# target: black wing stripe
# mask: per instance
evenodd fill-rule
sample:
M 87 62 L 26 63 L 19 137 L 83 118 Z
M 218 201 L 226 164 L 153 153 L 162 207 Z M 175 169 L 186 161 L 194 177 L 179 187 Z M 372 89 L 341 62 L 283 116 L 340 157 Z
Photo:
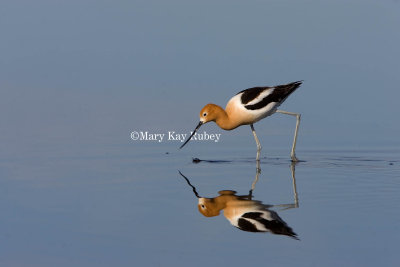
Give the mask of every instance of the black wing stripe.
M 262 92 L 271 87 L 254 87 L 252 88 L 246 89 L 238 93 L 238 94 L 243 93 L 241 96 L 241 103 L 245 105 L 246 104 L 250 102 L 259 96 Z
M 242 215 L 242 218 L 239 219 L 239 228 L 245 231 L 256 232 L 265 232 L 265 230 L 257 229 L 256 225 L 245 219 L 242 219 L 245 218 L 252 219 L 258 222 L 263 225 L 270 231 L 275 234 L 286 235 L 294 238 L 297 239 L 297 233 L 293 232 L 292 228 L 287 225 L 283 220 L 271 220 L 271 221 L 261 217 L 262 213 L 260 212 L 250 212 Z
M 264 214 L 260 212 L 246 212 L 248 213 L 244 213 L 241 217 L 246 218 L 248 218 L 256 220 L 259 218 L 262 218 L 260 217 Z
M 268 95 L 259 102 L 255 104 L 251 105 L 245 105 L 245 108 L 251 110 L 255 110 L 264 108 L 264 107 L 273 102 L 281 104 L 286 98 L 300 86 L 302 82 L 301 81 L 297 81 L 289 84 L 283 85 L 279 85 L 274 87 L 274 91 L 270 94 Z M 255 97 L 245 103 L 243 100 L 244 97 L 246 101 L 247 100 L 251 98 L 249 96 L 252 94 L 254 96 L 257 92 L 257 94 L 256 98 L 261 92 L 267 88 L 271 88 L 269 87 L 254 87 L 256 88 L 246 89 L 250 91 L 245 91 L 242 96 L 242 103 L 245 104 L 249 102 L 255 98 Z M 254 93 L 251 93 L 252 90 L 254 90 Z M 263 88 L 262 90 L 259 88 Z
M 238 228 L 244 231 L 253 232 L 261 232 L 261 231 L 257 229 L 257 228 L 254 224 L 247 220 L 242 218 L 241 217 L 238 221 Z

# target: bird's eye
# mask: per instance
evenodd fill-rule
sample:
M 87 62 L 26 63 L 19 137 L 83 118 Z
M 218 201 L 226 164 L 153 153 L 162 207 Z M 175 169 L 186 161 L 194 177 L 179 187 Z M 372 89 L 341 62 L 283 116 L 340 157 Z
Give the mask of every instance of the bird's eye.
M 208 115 L 207 114 L 206 112 L 204 113 L 203 114 L 204 117 Z
M 204 210 L 205 206 L 205 205 L 201 205 L 201 206 Z

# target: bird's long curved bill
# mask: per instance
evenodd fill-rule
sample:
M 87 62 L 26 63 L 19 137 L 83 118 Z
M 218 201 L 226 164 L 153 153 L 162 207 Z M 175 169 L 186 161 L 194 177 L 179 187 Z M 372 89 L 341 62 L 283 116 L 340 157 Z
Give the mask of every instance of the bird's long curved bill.
M 203 122 L 200 121 L 199 123 L 194 130 L 190 136 L 183 144 L 180 148 L 180 149 L 182 148 L 190 141 L 193 136 L 203 123 Z
M 194 193 L 197 198 L 201 198 L 200 197 L 197 192 L 195 187 L 191 184 L 188 178 L 179 171 L 179 174 L 185 179 L 188 184 L 193 190 Z

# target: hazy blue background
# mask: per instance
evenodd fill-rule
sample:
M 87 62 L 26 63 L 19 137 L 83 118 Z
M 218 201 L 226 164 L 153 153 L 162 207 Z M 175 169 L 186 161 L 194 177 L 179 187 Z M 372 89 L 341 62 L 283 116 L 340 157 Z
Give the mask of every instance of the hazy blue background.
M 244 258 L 230 258 L 231 263 L 247 263 L 268 248 L 273 253 L 275 265 L 292 265 L 296 257 L 299 266 L 335 266 L 344 263 L 396 266 L 398 262 L 393 244 L 398 242 L 397 208 L 399 187 L 398 179 L 400 92 L 400 2 L 395 0 L 279 1 L 116 1 L 59 0 L 16 1 L 2 0 L 0 6 L 0 208 L 3 218 L 0 223 L 0 262 L 12 266 L 95 266 L 145 264 L 154 265 L 181 260 L 182 264 L 191 264 L 202 250 L 215 252 L 225 246 L 224 256 L 230 257 L 230 244 L 274 241 L 280 244 L 264 243 L 252 252 L 233 248 L 234 254 L 246 253 Z M 198 112 L 205 103 L 213 102 L 224 107 L 229 98 L 241 90 L 254 86 L 281 84 L 304 79 L 303 86 L 287 100 L 282 109 L 303 114 L 297 154 L 312 164 L 299 165 L 301 208 L 281 215 L 299 232 L 302 243 L 291 243 L 275 237 L 249 236 L 236 232 L 232 241 L 224 235 L 229 223 L 220 218 L 221 226 L 214 229 L 211 221 L 199 221 L 193 196 L 177 175 L 178 168 L 194 179 L 204 195 L 216 196 L 218 190 L 233 189 L 246 193 L 254 175 L 254 166 L 242 162 L 226 166 L 190 165 L 192 156 L 225 158 L 234 155 L 249 159 L 255 156 L 255 145 L 249 127 L 241 127 L 232 132 L 224 132 L 212 124 L 201 127 L 207 132 L 223 134 L 219 144 L 192 142 L 180 152 L 178 142 L 148 143 L 131 141 L 129 134 L 133 130 L 165 133 L 170 130 L 182 133 L 192 130 L 198 121 Z M 276 115 L 255 125 L 266 156 L 288 159 L 295 122 L 291 116 Z M 289 170 L 285 164 L 270 167 L 265 161 L 262 169 L 272 177 L 290 182 L 277 188 L 291 188 Z M 360 154 L 346 154 L 346 159 L 362 158 L 355 169 L 340 161 L 346 151 L 364 151 Z M 261 201 L 274 194 L 274 189 L 261 186 L 258 192 Z M 277 190 L 271 204 L 286 202 L 288 198 Z M 213 186 L 216 175 L 233 187 Z M 377 228 L 386 234 L 369 236 L 364 234 Z M 291 258 L 281 261 L 285 251 L 297 253 Z M 371 205 L 377 215 L 372 218 L 364 203 Z M 339 154 L 314 153 L 335 149 Z M 185 216 L 173 213 L 181 208 Z M 210 263 L 204 257 L 198 265 Z M 370 182 L 359 188 L 364 178 Z M 264 263 L 265 258 L 257 258 L 255 262 Z M 168 160 L 163 157 L 166 151 L 170 152 Z M 159 213 L 167 224 L 160 223 Z M 205 230 L 193 234 L 194 228 Z M 310 262 L 310 256 L 321 255 Z M 359 246 L 354 255 L 348 253 Z M 248 178 L 245 182 L 237 174 Z M 396 166 L 388 170 L 389 163 Z M 374 244 L 387 244 L 377 248 Z M 212 253 L 211 260 L 218 258 Z
M 0 12 L 1 49 L 0 68 L 0 82 L 1 151 L 18 154 L 34 144 L 128 142 L 130 130 L 177 131 L 189 131 L 196 125 L 200 108 L 210 101 L 224 106 L 229 98 L 242 89 L 258 85 L 274 85 L 302 79 L 305 85 L 290 97 L 282 108 L 303 114 L 302 137 L 304 144 L 322 146 L 327 145 L 346 146 L 350 143 L 361 147 L 371 145 L 398 146 L 399 125 L 400 43 L 400 3 L 396 1 L 361 1 L 240 1 L 113 1 L 2 1 Z M 255 128 L 267 134 L 292 132 L 293 120 L 279 119 L 261 123 Z M 249 133 L 247 127 L 238 131 L 235 136 Z M 217 129 L 210 125 L 206 130 Z

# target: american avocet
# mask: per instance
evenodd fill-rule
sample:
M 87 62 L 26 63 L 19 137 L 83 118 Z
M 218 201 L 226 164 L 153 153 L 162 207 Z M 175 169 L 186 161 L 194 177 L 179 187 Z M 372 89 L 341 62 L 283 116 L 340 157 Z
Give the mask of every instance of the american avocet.
M 230 99 L 226 106 L 225 110 L 219 106 L 214 104 L 208 104 L 201 109 L 200 114 L 200 121 L 190 136 L 180 148 L 186 145 L 202 124 L 213 121 L 221 128 L 225 130 L 232 130 L 242 125 L 250 125 L 253 134 L 257 145 L 257 160 L 259 160 L 261 145 L 256 134 L 253 124 L 258 121 L 277 112 L 288 115 L 295 116 L 297 118 L 295 131 L 291 153 L 291 158 L 293 162 L 298 161 L 295 154 L 295 150 L 301 114 L 289 112 L 277 109 L 286 99 L 294 91 L 302 84 L 302 81 L 297 81 L 292 83 L 270 87 L 255 87 L 244 90 L 240 92 Z
M 251 200 L 248 195 L 242 196 L 237 196 L 235 191 L 229 190 L 222 190 L 217 193 L 221 194 L 217 197 L 211 198 L 204 198 L 200 197 L 198 200 L 198 209 L 205 217 L 211 217 L 219 215 L 220 211 L 223 210 L 223 214 L 230 223 L 241 230 L 251 232 L 269 232 L 280 235 L 286 235 L 298 240 L 297 234 L 287 224 L 276 212 L 270 209 L 274 205 L 266 205 L 261 203 L 261 201 Z
M 184 178 L 190 187 L 192 187 L 194 193 L 198 199 L 198 209 L 200 213 L 206 217 L 211 217 L 218 216 L 222 210 L 223 214 L 228 221 L 234 226 L 243 231 L 256 232 L 269 232 L 280 235 L 286 235 L 298 240 L 297 234 L 287 224 L 276 212 L 270 209 L 275 205 L 266 205 L 259 201 L 252 199 L 252 191 L 254 187 L 255 180 L 253 183 L 249 195 L 242 195 L 238 196 L 235 191 L 229 190 L 223 190 L 218 192 L 219 196 L 212 198 L 207 198 L 199 196 L 194 186 L 190 182 L 188 178 L 179 171 L 180 175 Z M 290 205 L 286 204 L 287 205 L 276 205 L 276 206 L 284 206 L 290 208 L 298 206 L 294 204 Z

